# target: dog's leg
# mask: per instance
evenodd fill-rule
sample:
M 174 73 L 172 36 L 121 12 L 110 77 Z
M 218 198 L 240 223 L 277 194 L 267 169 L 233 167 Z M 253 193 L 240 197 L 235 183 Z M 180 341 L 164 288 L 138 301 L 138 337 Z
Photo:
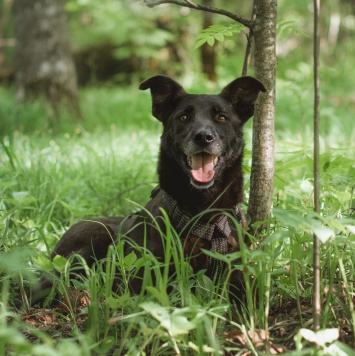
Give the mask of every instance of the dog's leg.
M 124 221 L 124 218 L 118 217 L 103 218 L 81 221 L 73 225 L 62 237 L 55 247 L 51 256 L 52 260 L 57 255 L 62 256 L 68 259 L 74 254 L 79 255 L 84 259 L 90 268 L 95 261 L 106 257 L 109 246 L 116 242 L 121 223 Z M 45 273 L 41 278 L 38 285 L 27 292 L 31 305 L 47 297 L 53 287 L 53 277 Z M 81 273 L 77 269 L 76 273 Z
M 101 218 L 81 221 L 73 225 L 62 237 L 55 247 L 51 257 L 53 258 L 57 255 L 67 258 L 74 254 L 77 254 L 83 257 L 83 258 L 90 267 L 95 260 L 96 260 L 106 257 L 108 247 L 116 241 L 120 225 L 124 220 L 124 218 L 118 217 L 119 218 L 114 217 L 110 218 Z

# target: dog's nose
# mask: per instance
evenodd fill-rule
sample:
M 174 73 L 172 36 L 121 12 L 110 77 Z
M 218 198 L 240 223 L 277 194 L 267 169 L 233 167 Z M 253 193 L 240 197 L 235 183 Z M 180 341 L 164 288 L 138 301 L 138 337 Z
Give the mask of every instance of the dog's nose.
M 208 144 L 212 143 L 215 139 L 213 135 L 210 133 L 205 131 L 201 131 L 197 133 L 194 138 L 195 142 L 199 144 Z

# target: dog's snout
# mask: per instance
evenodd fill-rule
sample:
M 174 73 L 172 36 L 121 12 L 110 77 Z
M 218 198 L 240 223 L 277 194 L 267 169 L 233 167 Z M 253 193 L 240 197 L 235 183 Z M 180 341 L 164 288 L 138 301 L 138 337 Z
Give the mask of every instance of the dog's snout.
M 208 144 L 212 143 L 215 139 L 214 135 L 209 132 L 203 131 L 201 131 L 197 133 L 194 138 L 195 142 L 199 144 Z

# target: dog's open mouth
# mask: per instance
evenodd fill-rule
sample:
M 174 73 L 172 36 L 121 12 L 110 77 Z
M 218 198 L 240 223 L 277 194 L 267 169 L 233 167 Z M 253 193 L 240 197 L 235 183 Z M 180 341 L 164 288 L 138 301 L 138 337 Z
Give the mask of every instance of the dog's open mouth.
M 199 189 L 208 188 L 213 184 L 215 173 L 215 168 L 218 164 L 220 158 L 215 155 L 204 152 L 199 153 L 187 156 L 187 161 L 191 174 L 191 181 L 192 185 Z

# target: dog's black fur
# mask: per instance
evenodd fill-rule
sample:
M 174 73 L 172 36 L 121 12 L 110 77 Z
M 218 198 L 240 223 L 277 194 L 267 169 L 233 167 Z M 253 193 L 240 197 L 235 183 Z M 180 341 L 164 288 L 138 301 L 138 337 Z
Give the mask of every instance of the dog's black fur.
M 117 217 L 102 218 L 79 222 L 70 228 L 63 236 L 54 249 L 52 258 L 57 255 L 68 257 L 74 253 L 81 255 L 90 266 L 96 259 L 106 258 L 109 245 L 113 243 L 120 244 L 128 238 L 140 246 L 145 246 L 157 259 L 164 260 L 164 244 L 159 233 L 152 223 L 152 216 L 159 223 L 161 229 L 165 231 L 161 209 L 167 211 L 176 230 L 181 231 L 181 238 L 186 256 L 191 257 L 191 265 L 195 271 L 203 269 L 209 270 L 211 259 L 201 252 L 201 248 L 212 250 L 214 239 L 212 235 L 207 239 L 200 234 L 180 226 L 180 230 L 175 225 L 179 224 L 174 215 L 176 208 L 185 216 L 192 218 L 198 215 L 205 227 L 222 220 L 225 213 L 237 216 L 241 225 L 245 229 L 245 219 L 239 212 L 237 207 L 243 197 L 243 178 L 242 169 L 243 147 L 243 125 L 253 115 L 255 102 L 260 92 L 265 92 L 264 85 L 252 77 L 242 77 L 235 80 L 225 87 L 219 95 L 189 94 L 175 81 L 165 76 L 158 75 L 148 79 L 139 86 L 141 90 L 150 89 L 152 98 L 152 113 L 163 124 L 158 165 L 159 189 L 141 212 L 129 218 Z M 238 238 L 235 229 L 226 230 L 223 254 L 238 250 Z M 142 284 L 138 277 L 129 281 L 133 292 L 139 292 Z M 123 253 L 127 254 L 134 248 L 131 243 L 125 243 Z M 231 278 L 231 286 L 239 284 L 240 277 L 236 275 Z M 42 285 L 41 289 L 50 283 L 47 279 Z M 213 280 L 214 270 L 210 269 L 210 276 Z

